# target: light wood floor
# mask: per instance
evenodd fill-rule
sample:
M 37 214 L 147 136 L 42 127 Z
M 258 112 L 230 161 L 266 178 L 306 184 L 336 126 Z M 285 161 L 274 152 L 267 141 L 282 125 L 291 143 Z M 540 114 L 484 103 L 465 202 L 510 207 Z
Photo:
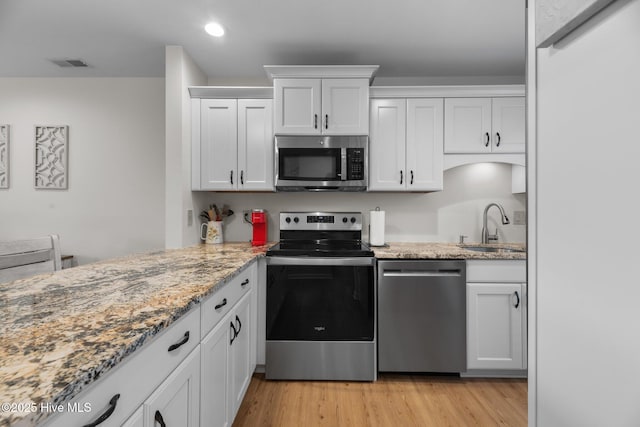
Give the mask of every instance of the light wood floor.
M 318 382 L 296 381 L 266 381 L 263 374 L 255 374 L 234 422 L 233 427 L 271 426 L 275 427 L 356 426 L 391 426 L 395 427 L 416 426 L 426 427 L 455 426 L 527 426 L 527 383 L 525 379 L 473 379 L 443 376 L 381 374 L 377 382 Z

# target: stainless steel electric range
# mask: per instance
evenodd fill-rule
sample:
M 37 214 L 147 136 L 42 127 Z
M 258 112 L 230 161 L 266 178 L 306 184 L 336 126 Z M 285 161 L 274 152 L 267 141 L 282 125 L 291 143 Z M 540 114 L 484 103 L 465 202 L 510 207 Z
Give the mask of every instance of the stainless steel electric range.
M 361 241 L 362 214 L 358 212 L 282 212 L 280 216 L 280 243 L 267 252 L 266 365 L 266 379 L 330 380 L 351 380 L 372 381 L 376 379 L 376 277 L 374 253 Z

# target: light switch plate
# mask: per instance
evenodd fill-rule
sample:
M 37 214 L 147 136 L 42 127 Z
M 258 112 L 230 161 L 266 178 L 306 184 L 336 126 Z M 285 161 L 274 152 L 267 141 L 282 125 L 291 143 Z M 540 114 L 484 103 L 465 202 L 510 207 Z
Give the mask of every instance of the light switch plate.
M 514 216 L 513 214 L 514 220 L 514 225 L 525 225 L 526 223 L 526 218 L 525 211 L 514 211 Z
M 188 226 L 192 226 L 193 224 L 193 210 L 188 210 L 187 213 L 187 218 Z

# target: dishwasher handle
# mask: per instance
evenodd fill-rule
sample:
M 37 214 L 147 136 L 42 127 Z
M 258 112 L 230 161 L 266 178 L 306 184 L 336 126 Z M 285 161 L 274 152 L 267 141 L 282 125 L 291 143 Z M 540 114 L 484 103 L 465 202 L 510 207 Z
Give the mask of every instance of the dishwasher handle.
M 459 277 L 462 275 L 462 271 L 458 269 L 443 269 L 439 270 L 383 270 L 383 277 Z

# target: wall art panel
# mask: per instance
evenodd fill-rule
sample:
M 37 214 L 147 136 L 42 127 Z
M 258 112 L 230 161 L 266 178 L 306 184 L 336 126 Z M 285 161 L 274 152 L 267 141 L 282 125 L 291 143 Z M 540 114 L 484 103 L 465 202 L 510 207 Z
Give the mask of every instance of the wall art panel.
M 40 189 L 68 189 L 68 126 L 35 126 L 35 188 Z
M 7 124 L 3 125 L 0 125 L 0 189 L 5 189 L 9 188 L 9 164 L 10 158 L 9 154 L 10 134 L 10 126 Z

